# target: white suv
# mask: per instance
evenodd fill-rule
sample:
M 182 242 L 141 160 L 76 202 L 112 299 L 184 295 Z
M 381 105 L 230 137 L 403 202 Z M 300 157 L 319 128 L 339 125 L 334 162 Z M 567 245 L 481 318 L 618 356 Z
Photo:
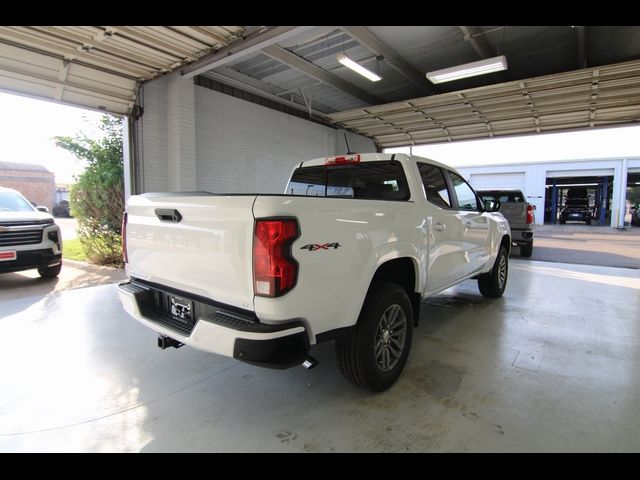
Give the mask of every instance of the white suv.
M 54 278 L 60 273 L 62 264 L 62 242 L 60 230 L 50 214 L 39 211 L 16 190 L 0 187 L 0 273 L 5 273 L 37 268 L 40 275 L 46 278 Z

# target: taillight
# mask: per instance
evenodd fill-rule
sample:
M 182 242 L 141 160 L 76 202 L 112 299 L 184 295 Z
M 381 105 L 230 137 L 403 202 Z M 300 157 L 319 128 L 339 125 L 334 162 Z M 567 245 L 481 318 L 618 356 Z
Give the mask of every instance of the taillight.
M 122 255 L 124 263 L 128 263 L 128 259 L 126 241 L 126 228 L 128 216 L 127 212 L 124 212 L 123 215 L 121 230 L 122 244 Z
M 529 204 L 527 207 L 527 211 L 526 224 L 531 224 L 535 221 L 534 220 L 533 206 Z
M 297 279 L 298 264 L 291 256 L 291 244 L 299 235 L 297 220 L 289 219 L 267 219 L 263 220 L 257 219 L 255 225 L 253 249 L 254 294 L 258 296 L 275 297 L 283 295 L 294 287 Z
M 346 155 L 330 157 L 327 157 L 325 161 L 325 165 L 343 164 L 352 163 L 356 163 L 360 162 L 360 154 L 352 154 L 350 155 Z

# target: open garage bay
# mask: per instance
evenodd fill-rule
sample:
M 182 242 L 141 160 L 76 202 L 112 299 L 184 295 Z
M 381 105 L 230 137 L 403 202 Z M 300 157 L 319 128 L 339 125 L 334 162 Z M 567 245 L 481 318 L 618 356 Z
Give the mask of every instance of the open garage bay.
M 640 307 L 640 270 L 574 265 L 514 259 L 511 263 L 510 282 L 503 299 L 491 300 L 481 297 L 473 280 L 425 301 L 408 364 L 398 383 L 381 395 L 355 389 L 343 379 L 335 365 L 332 343 L 316 346 L 314 354 L 321 362 L 317 369 L 266 370 L 188 348 L 158 350 L 154 334 L 126 315 L 120 307 L 114 284 L 2 301 L 0 318 L 5 340 L 0 356 L 0 451 L 310 451 L 581 451 L 614 452 L 640 450 L 640 376 L 640 327 L 636 318 Z

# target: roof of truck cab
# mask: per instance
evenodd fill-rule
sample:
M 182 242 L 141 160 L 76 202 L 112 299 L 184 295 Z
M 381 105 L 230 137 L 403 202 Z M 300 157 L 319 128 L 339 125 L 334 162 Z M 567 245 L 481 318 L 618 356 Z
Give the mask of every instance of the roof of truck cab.
M 360 153 L 360 162 L 381 161 L 387 161 L 393 159 L 406 162 L 411 161 L 424 162 L 435 165 L 439 167 L 455 171 L 457 170 L 452 167 L 428 158 L 411 155 L 412 156 L 402 153 L 397 153 L 393 154 L 389 153 Z M 300 163 L 297 168 L 303 167 L 320 166 L 324 166 L 327 160 L 336 156 L 330 156 L 326 157 L 321 157 L 306 161 Z M 356 153 L 348 155 L 356 155 Z

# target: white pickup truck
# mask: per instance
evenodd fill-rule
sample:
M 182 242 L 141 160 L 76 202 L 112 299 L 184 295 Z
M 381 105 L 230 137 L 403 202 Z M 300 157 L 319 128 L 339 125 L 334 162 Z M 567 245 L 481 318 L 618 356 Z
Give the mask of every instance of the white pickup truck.
M 497 212 L 498 202 L 488 201 L 483 204 L 468 183 L 451 168 L 431 160 L 400 154 L 351 154 L 302 162 L 296 165 L 283 195 L 256 194 L 218 195 L 205 192 L 149 193 L 129 197 L 123 221 L 123 249 L 129 281 L 119 284 L 119 294 L 123 307 L 130 315 L 159 334 L 158 345 L 162 348 L 186 345 L 265 367 L 286 368 L 301 364 L 309 368 L 318 363 L 309 354 L 311 345 L 335 339 L 337 364 L 348 381 L 377 392 L 392 386 L 404 368 L 411 347 L 413 327 L 418 325 L 421 300 L 468 279 L 477 279 L 482 295 L 500 298 L 506 286 L 511 241 L 509 223 Z

